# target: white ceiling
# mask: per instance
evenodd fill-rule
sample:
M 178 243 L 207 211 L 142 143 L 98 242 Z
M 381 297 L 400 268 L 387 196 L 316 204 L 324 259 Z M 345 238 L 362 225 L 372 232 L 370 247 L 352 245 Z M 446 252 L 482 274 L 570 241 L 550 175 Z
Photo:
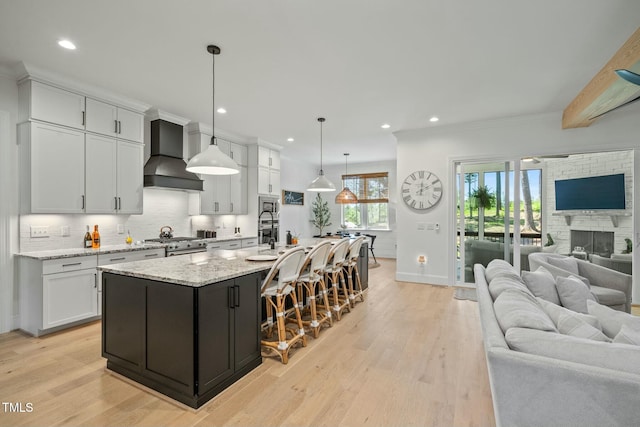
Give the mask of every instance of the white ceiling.
M 289 158 L 319 162 L 319 115 L 328 118 L 324 126 L 324 163 L 342 164 L 344 151 L 351 152 L 350 164 L 396 158 L 393 131 L 552 111 L 561 112 L 637 28 L 640 15 L 640 0 L 483 0 L 225 0 L 106 0 L 0 0 L 0 66 L 13 68 L 20 61 L 151 104 L 156 108 L 203 123 L 211 124 L 211 56 L 205 49 L 211 42 L 221 47 L 222 54 L 216 57 L 216 106 L 225 106 L 229 114 L 216 116 L 216 128 L 281 145 Z M 79 48 L 69 52 L 56 46 L 59 38 L 70 38 Z M 442 119 L 434 125 L 427 120 L 434 114 Z M 391 129 L 381 129 L 382 123 L 390 123 Z M 294 143 L 285 142 L 288 137 L 296 138 Z

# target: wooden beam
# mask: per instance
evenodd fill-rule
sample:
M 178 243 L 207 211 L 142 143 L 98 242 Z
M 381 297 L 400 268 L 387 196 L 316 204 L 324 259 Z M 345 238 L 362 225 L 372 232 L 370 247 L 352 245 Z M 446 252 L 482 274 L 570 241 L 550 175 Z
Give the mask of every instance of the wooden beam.
M 640 96 L 640 87 L 622 79 L 615 73 L 615 69 L 626 69 L 640 74 L 640 27 L 635 32 L 583 89 L 565 109 L 563 113 L 562 125 L 563 129 L 582 127 L 588 126 L 598 119 L 595 118 L 627 102 Z

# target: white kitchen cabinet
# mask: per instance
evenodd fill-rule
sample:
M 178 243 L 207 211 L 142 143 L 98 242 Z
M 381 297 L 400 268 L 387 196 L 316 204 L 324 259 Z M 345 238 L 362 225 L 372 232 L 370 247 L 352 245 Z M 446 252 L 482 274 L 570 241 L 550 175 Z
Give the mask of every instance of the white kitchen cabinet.
M 86 134 L 86 182 L 86 200 L 85 213 L 116 213 L 118 204 L 117 195 L 117 172 L 116 168 L 117 158 L 117 139 L 105 137 L 98 135 Z
M 265 167 L 276 170 L 280 170 L 280 155 L 279 151 L 262 146 L 258 146 L 258 166 Z
M 258 238 L 256 237 L 257 238 L 252 238 L 242 239 L 241 242 L 241 248 L 245 248 L 254 247 L 258 246 Z
M 43 260 L 21 257 L 19 267 L 20 307 L 21 329 L 37 336 L 57 330 L 65 326 L 98 317 L 97 256 L 91 255 L 50 260 Z
M 20 160 L 21 210 L 26 213 L 83 213 L 85 206 L 85 151 L 84 132 L 37 122 L 27 122 L 18 126 Z
M 116 167 L 118 208 L 117 213 L 124 214 L 143 214 L 143 179 L 144 157 L 144 145 L 142 144 L 118 140 L 117 149 L 117 158 Z
M 230 194 L 229 198 L 230 202 L 230 214 L 246 214 L 248 210 L 247 205 L 247 191 L 248 171 L 246 166 L 240 166 L 240 174 L 230 175 Z
M 224 250 L 235 250 L 241 248 L 241 239 L 233 239 L 235 240 L 221 241 L 211 242 L 207 243 L 207 251 Z
M 238 165 L 243 166 L 248 166 L 248 161 L 247 148 L 246 146 L 229 142 L 229 155 Z
M 280 153 L 276 150 L 260 145 L 250 147 L 249 156 L 249 162 L 251 167 L 256 167 L 257 171 L 257 191 L 259 195 L 265 195 L 274 196 L 280 199 Z
M 128 140 L 136 142 L 143 143 L 144 117 L 142 114 L 135 112 L 110 104 L 90 98 L 86 98 L 86 131 Z
M 80 94 L 36 81 L 30 80 L 22 82 L 19 86 L 19 95 L 20 99 L 19 114 L 19 122 L 23 122 L 29 120 L 37 120 L 69 127 L 77 129 L 85 129 L 85 97 Z
M 280 171 L 267 168 L 263 167 L 258 167 L 258 193 L 262 195 L 270 195 L 280 197 Z

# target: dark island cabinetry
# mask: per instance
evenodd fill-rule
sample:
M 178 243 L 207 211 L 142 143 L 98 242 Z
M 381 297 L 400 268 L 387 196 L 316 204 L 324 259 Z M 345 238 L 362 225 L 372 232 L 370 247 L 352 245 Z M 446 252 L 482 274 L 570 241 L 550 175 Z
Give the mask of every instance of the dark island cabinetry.
M 249 274 L 233 279 L 198 287 L 181 285 L 104 272 L 103 277 L 103 357 L 107 358 L 107 368 L 195 408 L 200 406 L 261 363 L 260 348 L 260 273 Z

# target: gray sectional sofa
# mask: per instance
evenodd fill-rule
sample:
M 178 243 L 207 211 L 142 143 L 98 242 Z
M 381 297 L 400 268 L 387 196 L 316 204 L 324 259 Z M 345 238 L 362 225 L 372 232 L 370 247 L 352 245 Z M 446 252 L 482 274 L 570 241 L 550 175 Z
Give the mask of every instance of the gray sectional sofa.
M 481 323 L 496 422 L 498 426 L 632 426 L 640 423 L 640 346 L 610 342 L 603 342 L 559 333 L 552 319 L 542 307 L 547 302 L 533 296 L 516 270 L 504 261 L 495 260 L 486 267 L 479 264 L 474 265 Z M 632 318 L 630 314 L 612 310 L 590 301 L 589 306 Z M 557 310 L 570 310 L 551 304 Z M 561 319 L 573 317 L 565 314 Z
M 618 310 L 630 312 L 631 308 L 632 294 L 632 276 L 584 260 L 557 254 L 545 253 L 541 252 L 529 254 L 529 263 L 531 271 L 534 271 L 541 266 L 548 270 L 555 277 L 566 277 L 570 275 L 577 275 L 590 285 L 591 290 L 601 304 L 606 305 Z M 577 266 L 577 271 L 570 271 L 561 264 L 571 261 Z
M 591 254 L 589 259 L 592 263 L 630 275 L 632 274 L 632 254 L 613 254 L 609 257 L 603 257 L 596 254 Z

